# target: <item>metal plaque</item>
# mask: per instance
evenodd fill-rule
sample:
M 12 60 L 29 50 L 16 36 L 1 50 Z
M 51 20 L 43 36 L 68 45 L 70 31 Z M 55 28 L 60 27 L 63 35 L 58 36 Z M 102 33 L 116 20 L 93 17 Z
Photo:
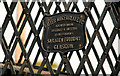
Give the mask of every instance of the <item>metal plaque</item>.
M 43 35 L 41 43 L 42 47 L 45 51 L 52 52 L 60 52 L 64 53 L 69 51 L 73 51 L 83 49 L 81 48 L 85 47 L 86 43 L 86 24 L 85 26 L 87 18 L 87 17 L 85 13 L 83 12 L 79 13 L 69 12 L 65 12 L 61 13 L 53 15 L 47 16 L 48 15 L 44 16 L 44 17 L 42 21 L 43 27 Z

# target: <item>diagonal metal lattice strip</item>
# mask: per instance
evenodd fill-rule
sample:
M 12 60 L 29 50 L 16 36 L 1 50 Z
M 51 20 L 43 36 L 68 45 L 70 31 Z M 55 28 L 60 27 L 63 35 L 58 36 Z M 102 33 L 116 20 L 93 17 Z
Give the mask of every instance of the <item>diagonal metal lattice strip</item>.
M 119 52 L 120 50 L 117 41 L 120 40 L 120 7 L 116 4 L 119 4 L 120 2 L 117 3 L 113 2 L 103 2 L 104 5 L 102 11 L 99 8 L 99 3 L 97 3 L 97 0 L 93 0 L 92 2 L 86 2 L 83 0 L 78 0 L 74 1 L 70 0 L 67 3 L 66 0 L 59 1 L 55 0 L 46 1 L 42 0 L 29 0 L 25 2 L 21 0 L 20 0 L 20 4 L 22 9 L 18 22 L 15 21 L 14 16 L 14 11 L 15 13 L 17 6 L 18 8 L 18 4 L 17 0 L 13 0 L 12 2 L 7 2 L 9 1 L 2 0 L 1 2 L 0 0 L 0 5 L 3 5 L 4 8 L 3 8 L 6 12 L 4 20 L 2 23 L 2 31 L 0 27 L 0 35 L 2 32 L 2 37 L 0 37 L 1 45 L 4 56 L 3 61 L 1 61 L 0 66 L 3 64 L 2 70 L 2 74 L 5 75 L 8 68 L 11 72 L 11 74 L 16 74 L 14 75 L 23 74 L 26 72 L 32 75 L 35 74 L 43 74 L 43 70 L 47 72 L 45 74 L 57 75 L 61 74 L 62 75 L 83 75 L 81 74 L 89 75 L 89 74 L 97 76 L 97 75 L 101 74 L 106 76 L 108 74 L 116 76 L 119 75 L 120 69 L 120 56 Z M 86 29 L 87 33 L 87 43 L 85 47 L 81 50 L 79 50 L 68 52 L 63 55 L 60 53 L 54 53 L 46 52 L 42 49 L 41 44 L 41 34 L 43 30 L 42 19 L 45 15 L 51 15 L 62 12 L 69 12 L 79 12 L 83 11 L 86 13 L 87 17 Z M 16 64 L 14 57 L 14 53 L 16 50 L 18 44 L 21 50 L 20 56 L 18 61 Z M 25 42 L 22 41 L 22 34 L 24 30 L 27 27 L 29 27 L 29 32 L 27 32 L 27 36 Z M 9 27 L 11 27 L 13 32 L 11 38 L 6 37 L 6 32 L 8 32 Z M 58 62 L 57 67 L 53 69 L 53 66 L 57 60 Z M 40 58 L 42 58 L 41 64 L 37 65 Z M 33 59 L 31 59 L 32 54 L 35 54 L 34 55 Z M 107 22 L 108 17 L 111 22 Z M 15 66 L 19 67 L 19 70 L 18 68 L 17 70 Z M 105 70 L 108 69 L 109 67 L 109 70 Z M 101 7 L 102 9 L 102 4 Z M 35 17 L 32 16 L 34 15 Z

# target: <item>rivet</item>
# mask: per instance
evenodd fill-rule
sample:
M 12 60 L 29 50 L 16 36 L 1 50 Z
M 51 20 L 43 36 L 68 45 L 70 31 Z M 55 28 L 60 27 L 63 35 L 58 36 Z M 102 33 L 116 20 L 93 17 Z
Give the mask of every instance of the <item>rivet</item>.
M 63 55 L 64 59 L 66 56 L 67 55 Z
M 65 11 L 69 11 L 69 9 L 67 8 L 65 8 Z
M 17 40 L 19 37 L 20 36 L 16 36 Z
M 116 61 L 120 63 L 120 60 L 118 60 Z
M 87 10 L 89 10 L 89 7 L 86 7 Z
M 9 13 L 8 18 L 11 19 L 11 15 Z
M 40 8 L 44 7 L 42 6 L 41 4 Z
M 35 37 L 38 37 L 38 34 L 35 34 Z
M 67 64 L 63 64 L 66 66 L 67 66 Z
M 28 15 L 29 15 L 29 12 L 25 13 Z
M 7 60 L 4 61 L 7 62 Z
M 46 12 L 47 13 L 49 13 L 48 9 Z
M 114 28 L 117 30 L 118 30 L 118 28 Z
M 107 52 L 104 52 L 105 55 L 107 55 Z
M 47 57 L 43 57 L 46 59 L 47 59 Z
M 10 13 L 8 16 L 11 17 Z

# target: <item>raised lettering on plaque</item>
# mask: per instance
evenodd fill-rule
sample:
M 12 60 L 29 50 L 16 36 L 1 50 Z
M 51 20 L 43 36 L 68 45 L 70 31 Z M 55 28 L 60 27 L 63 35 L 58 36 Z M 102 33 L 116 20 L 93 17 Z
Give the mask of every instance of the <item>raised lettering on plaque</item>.
M 52 52 L 60 52 L 64 53 L 69 51 L 73 51 L 83 49 L 81 48 L 85 47 L 86 43 L 86 24 L 85 26 L 87 18 L 87 17 L 85 13 L 83 12 L 79 13 L 69 12 L 62 12 L 64 13 L 60 13 L 53 15 L 47 16 L 47 15 L 43 17 L 42 23 L 43 25 L 43 35 L 41 43 L 42 47 L 45 51 Z

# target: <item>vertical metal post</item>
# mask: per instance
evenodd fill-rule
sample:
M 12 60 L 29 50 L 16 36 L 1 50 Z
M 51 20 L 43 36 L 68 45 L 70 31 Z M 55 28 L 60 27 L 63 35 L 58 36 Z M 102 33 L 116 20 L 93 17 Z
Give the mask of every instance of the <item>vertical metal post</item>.
M 118 54 L 120 54 L 120 38 L 118 38 Z
M 2 68 L 0 66 L 0 76 L 2 75 Z
M 0 27 L 0 43 L 1 45 L 2 35 L 2 27 Z

